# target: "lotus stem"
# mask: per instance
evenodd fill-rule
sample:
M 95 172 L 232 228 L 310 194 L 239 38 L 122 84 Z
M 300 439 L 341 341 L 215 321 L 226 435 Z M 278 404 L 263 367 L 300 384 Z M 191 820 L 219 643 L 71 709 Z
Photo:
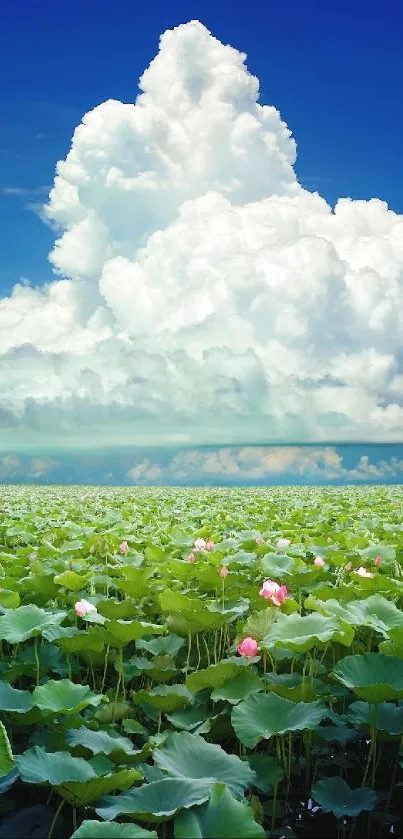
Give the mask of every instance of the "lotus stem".
M 47 839 L 51 839 L 53 832 L 55 826 L 59 815 L 63 806 L 65 802 L 62 798 L 52 820 L 48 834 Z

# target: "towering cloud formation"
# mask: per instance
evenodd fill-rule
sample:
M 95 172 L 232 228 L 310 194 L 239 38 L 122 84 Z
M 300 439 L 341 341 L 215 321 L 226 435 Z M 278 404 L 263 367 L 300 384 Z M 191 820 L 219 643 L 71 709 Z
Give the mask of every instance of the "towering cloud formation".
M 403 220 L 382 202 L 341 199 L 333 210 L 320 196 L 299 186 L 293 168 L 297 147 L 276 108 L 258 104 L 259 81 L 246 71 L 245 55 L 215 39 L 200 22 L 192 21 L 162 35 L 159 52 L 139 81 L 141 92 L 134 105 L 109 100 L 88 113 L 75 131 L 67 159 L 60 162 L 45 213 L 61 230 L 49 259 L 60 278 L 42 290 L 16 286 L 11 297 L 0 302 L 0 421 L 4 441 L 39 440 L 92 444 L 121 443 L 325 441 L 346 439 L 399 440 L 403 438 Z

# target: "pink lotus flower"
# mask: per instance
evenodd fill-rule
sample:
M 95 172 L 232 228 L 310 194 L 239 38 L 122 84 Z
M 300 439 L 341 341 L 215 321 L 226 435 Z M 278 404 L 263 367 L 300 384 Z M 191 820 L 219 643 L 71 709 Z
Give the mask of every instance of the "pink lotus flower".
M 129 547 L 127 541 L 122 541 L 122 543 L 120 545 L 120 552 L 123 554 L 127 554 L 129 550 Z
M 257 653 L 259 648 L 256 640 L 250 637 L 247 637 L 240 643 L 237 649 L 238 653 L 242 656 L 249 657 L 254 657 Z
M 288 547 L 290 544 L 290 540 L 285 538 L 279 538 L 277 542 L 277 547 L 279 548 Z
M 193 563 L 195 561 L 195 557 L 193 552 L 192 552 L 188 555 L 187 560 L 188 562 Z
M 270 580 L 264 582 L 259 594 L 266 599 L 270 599 L 276 606 L 280 606 L 287 597 L 288 593 L 287 587 L 284 585 L 281 586 L 275 582 Z
M 353 571 L 352 570 L 352 564 L 350 560 L 345 566 L 345 570 L 349 572 Z
M 255 540 L 257 545 L 260 545 L 264 544 L 264 540 L 263 536 L 259 535 Z
M 227 566 L 223 565 L 221 568 L 220 572 L 220 576 L 225 579 L 229 572 Z
M 325 565 L 325 563 L 322 557 L 318 556 L 316 558 L 315 556 L 314 562 L 313 564 L 318 567 L 324 567 Z
M 206 547 L 206 542 L 203 538 L 199 538 L 195 540 L 194 544 L 194 548 L 196 551 L 200 551 L 205 549 Z
M 378 567 L 380 567 L 382 565 L 382 561 L 383 561 L 381 556 L 377 556 L 374 561 L 374 564 Z
M 206 543 L 205 548 L 207 551 L 211 551 L 214 549 L 215 545 L 214 541 L 211 540 Z
M 364 568 L 366 567 L 361 566 L 358 570 L 353 573 L 355 573 L 361 577 L 372 578 L 374 577 L 374 574 L 369 572 Z
M 92 604 L 84 599 L 83 599 L 75 603 L 74 609 L 77 616 L 82 617 L 86 615 L 97 611 L 96 607 Z

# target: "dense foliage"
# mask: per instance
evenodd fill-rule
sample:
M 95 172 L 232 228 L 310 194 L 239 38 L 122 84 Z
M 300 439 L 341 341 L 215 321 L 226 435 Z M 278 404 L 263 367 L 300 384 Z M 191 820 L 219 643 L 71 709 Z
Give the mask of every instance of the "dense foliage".
M 129 489 L 5 487 L 0 488 L 0 630 L 1 656 L 0 707 L 0 839 L 55 837 L 137 839 L 252 839 L 262 837 L 401 836 L 399 817 L 403 731 L 403 492 L 401 488 L 163 489 Z

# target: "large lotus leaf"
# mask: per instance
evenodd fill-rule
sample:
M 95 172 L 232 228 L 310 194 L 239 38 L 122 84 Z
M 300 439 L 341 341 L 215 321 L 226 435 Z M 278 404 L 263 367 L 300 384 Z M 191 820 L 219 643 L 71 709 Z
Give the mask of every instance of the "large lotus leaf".
M 276 619 L 277 615 L 277 611 L 275 607 L 269 607 L 257 612 L 252 613 L 248 618 L 243 628 L 243 635 L 246 637 L 251 637 L 259 641 L 261 641 L 267 635 Z
M 396 548 L 391 545 L 379 543 L 380 544 L 370 546 L 358 552 L 366 559 L 374 559 L 379 555 L 382 559 L 391 561 L 396 558 Z
M 74 807 L 82 806 L 87 807 L 99 800 L 102 795 L 108 794 L 118 790 L 126 790 L 132 787 L 136 782 L 143 781 L 143 776 L 137 770 L 124 768 L 124 769 L 85 781 L 74 781 L 57 786 L 57 790 L 61 796 Z
M 153 756 L 155 764 L 170 775 L 178 778 L 199 779 L 213 779 L 225 782 L 234 796 L 241 799 L 245 790 L 253 785 L 256 778 L 255 774 L 248 764 L 234 755 L 227 754 L 218 744 L 208 743 L 199 735 L 183 731 L 179 733 L 172 733 L 161 748 L 155 750 Z
M 124 814 L 145 822 L 160 822 L 168 820 L 180 810 L 204 803 L 210 796 L 212 782 L 204 780 L 189 780 L 181 778 L 168 778 L 144 785 L 137 789 L 115 796 L 105 796 L 96 809 L 96 813 L 108 822 L 118 816 Z
M 176 711 L 167 715 L 167 719 L 177 728 L 181 730 L 190 731 L 198 728 L 198 726 L 206 724 L 209 731 L 210 725 L 208 717 L 208 712 L 205 706 L 195 706 Z
M 149 640 L 140 639 L 136 644 L 136 649 L 142 649 L 147 651 L 154 655 L 163 655 L 168 654 L 172 656 L 175 656 L 183 646 L 186 643 L 183 637 L 172 634 L 165 635 L 167 636 L 156 637 Z
M 81 826 L 74 833 L 70 839 L 158 839 L 157 831 L 150 831 L 134 824 L 123 824 L 112 822 L 106 823 L 93 820 L 87 820 L 82 822 Z
M 261 791 L 267 793 L 277 784 L 283 780 L 284 776 L 284 770 L 276 758 L 261 752 L 255 752 L 248 757 L 249 764 L 256 774 L 257 778 L 253 785 Z
M 82 634 L 87 636 L 87 633 L 81 633 L 79 629 L 75 626 L 62 627 L 58 625 L 52 625 L 43 630 L 42 635 L 45 639 L 52 643 L 57 642 L 58 643 L 60 639 L 69 638 L 73 637 L 73 636 Z
M 211 612 L 216 612 L 225 615 L 241 615 L 248 611 L 250 603 L 249 598 L 239 597 L 238 599 L 226 600 L 224 606 L 219 600 L 208 604 L 206 608 Z
M 378 731 L 384 731 L 390 735 L 395 736 L 403 734 L 403 704 L 396 705 L 389 702 L 378 703 L 377 707 L 366 702 L 357 701 L 350 704 L 348 711 L 349 717 L 354 725 L 369 727 L 374 724 Z
M 234 799 L 224 783 L 215 783 L 212 787 L 210 800 L 201 806 L 180 812 L 176 817 L 174 827 L 175 839 L 228 839 L 263 839 L 266 835 L 264 828 L 255 821 L 253 811 L 247 803 L 238 801 Z
M 132 619 L 134 614 L 136 614 L 138 608 L 133 600 L 127 598 L 124 600 L 115 600 L 111 599 L 99 600 L 97 603 L 97 609 L 100 614 L 106 618 L 111 620 L 126 619 Z M 109 586 L 112 581 L 109 577 Z
M 357 626 L 368 626 L 386 636 L 390 630 L 396 627 L 403 627 L 403 612 L 381 595 L 376 594 L 361 600 L 354 600 L 344 604 L 335 599 L 331 599 L 324 601 L 308 598 L 305 603 L 306 607 L 337 618 L 349 624 Z
M 94 754 L 104 754 L 109 755 L 116 751 L 121 751 L 128 755 L 134 752 L 133 745 L 130 739 L 116 734 L 111 734 L 102 730 L 98 731 L 94 731 L 81 725 L 78 729 L 69 729 L 66 733 L 66 741 L 69 745 L 74 747 L 78 746 L 83 747 L 89 750 Z
M 346 816 L 356 817 L 364 810 L 372 810 L 377 802 L 377 794 L 371 789 L 367 787 L 361 787 L 357 789 L 351 789 L 345 781 L 339 777 L 333 777 L 318 781 L 312 789 L 311 796 L 320 806 L 326 812 L 333 812 L 336 818 L 343 818 Z
M 44 748 L 35 746 L 15 758 L 17 767 L 23 782 L 36 784 L 47 782 L 53 785 L 58 785 L 70 781 L 86 781 L 95 777 L 95 772 L 90 763 L 81 758 L 72 757 L 68 752 L 61 752 L 47 753 Z
M 31 637 L 39 635 L 44 628 L 50 625 L 59 624 L 67 616 L 67 612 L 61 611 L 54 613 L 47 612 L 35 605 L 25 605 L 9 611 L 5 615 L 0 617 L 0 640 L 4 640 L 12 644 L 17 644 Z
M 150 705 L 157 710 L 165 713 L 169 713 L 194 703 L 194 695 L 182 684 L 168 685 L 160 685 L 148 691 L 142 689 L 133 694 L 133 698 L 136 703 Z
M 21 690 L 15 689 L 8 684 L 8 682 L 0 681 L 0 710 L 9 712 L 24 713 L 32 707 L 32 697 L 30 692 L 26 690 Z
M 319 701 L 294 703 L 275 694 L 271 693 L 266 695 L 258 694 L 253 694 L 233 708 L 231 716 L 232 725 L 238 738 L 245 747 L 254 748 L 262 739 L 269 739 L 276 734 L 283 734 L 290 731 L 313 729 L 318 725 L 326 713 L 326 707 Z
M 298 673 L 284 673 L 278 674 L 270 672 L 265 674 L 264 678 L 266 682 L 266 690 L 293 701 L 294 702 L 306 701 L 311 701 L 317 698 L 319 688 L 324 685 L 314 678 L 313 684 L 309 679 L 303 680 L 302 675 Z
M 221 687 L 214 690 L 211 694 L 211 698 L 214 702 L 221 701 L 227 701 L 233 705 L 246 698 L 253 693 L 264 690 L 265 685 L 262 679 L 258 676 L 256 672 L 251 669 L 243 668 L 233 679 L 229 680 Z
M 14 769 L 15 763 L 9 739 L 5 728 L 2 722 L 0 720 L 0 777 L 7 775 Z
M 166 631 L 166 625 L 158 625 L 137 620 L 126 621 L 124 620 L 109 620 L 104 629 L 102 635 L 106 643 L 112 646 L 124 646 L 147 635 L 161 634 Z
M 385 656 L 378 653 L 367 653 L 363 655 L 347 656 L 340 660 L 334 669 L 332 674 L 336 679 L 349 688 L 362 700 L 374 703 L 403 698 L 403 670 L 401 660 L 390 656 Z
M 55 642 L 62 650 L 68 654 L 93 653 L 101 653 L 105 645 L 103 638 L 98 634 L 91 632 L 81 631 L 71 637 L 66 636 L 56 639 Z
M 150 588 L 150 579 L 149 581 L 150 572 L 148 569 L 146 572 L 139 569 L 132 569 L 137 570 L 138 574 L 137 580 L 133 580 L 123 579 L 115 580 L 115 584 L 117 588 L 124 592 L 125 595 L 136 600 L 139 600 L 148 595 Z
M 68 714 L 76 714 L 88 706 L 95 706 L 106 699 L 104 696 L 92 692 L 88 685 L 75 684 L 68 679 L 60 680 L 48 680 L 45 684 L 34 689 L 32 697 L 34 705 L 44 711 L 51 711 L 55 713 Z
M 20 597 L 18 593 L 13 590 L 2 588 L 0 591 L 0 606 L 4 609 L 14 609 L 18 607 L 20 602 Z
M 232 678 L 239 673 L 239 668 L 250 664 L 250 659 L 234 656 L 227 659 L 223 659 L 217 664 L 213 664 L 205 669 L 197 671 L 189 675 L 186 680 L 186 686 L 191 692 L 195 694 L 206 688 L 216 688 L 220 687 L 228 680 Z
M 295 613 L 290 615 L 279 615 L 278 619 L 262 642 L 262 648 L 269 650 L 274 646 L 279 645 L 302 653 L 306 652 L 316 646 L 325 646 L 331 639 L 350 646 L 355 632 L 348 626 L 346 632 L 340 626 L 337 620 L 318 614 L 312 614 L 304 616 Z
M 102 704 L 94 714 L 95 719 L 102 725 L 107 725 L 111 723 L 120 721 L 123 718 L 128 716 L 132 712 L 132 707 L 128 701 L 111 701 L 107 704 Z
M 301 560 L 282 554 L 271 554 L 266 554 L 261 560 L 262 574 L 272 579 L 282 579 L 283 576 L 290 576 L 297 570 L 304 568 L 304 564 Z
M 87 584 L 87 579 L 79 574 L 72 570 L 67 570 L 60 574 L 61 575 L 56 575 L 53 579 L 54 583 L 58 585 L 62 586 L 70 590 L 70 591 L 77 592 L 83 589 Z
M 17 768 L 14 768 L 5 775 L 0 775 L 0 795 L 1 795 L 8 791 L 19 777 L 19 773 Z M 1 755 L 0 757 L 0 773 L 1 771 Z M 0 836 L 1 838 L 1 831 Z M 1 739 L 1 733 L 0 736 Z M 1 751 L 1 745 L 0 748 Z

